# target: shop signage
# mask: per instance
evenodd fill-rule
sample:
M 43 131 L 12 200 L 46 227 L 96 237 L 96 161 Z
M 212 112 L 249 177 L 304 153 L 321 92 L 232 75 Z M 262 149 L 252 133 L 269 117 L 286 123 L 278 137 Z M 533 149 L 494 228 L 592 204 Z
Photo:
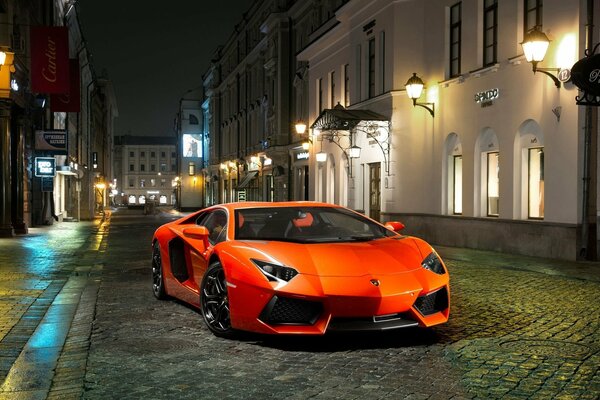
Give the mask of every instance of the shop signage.
M 573 83 L 581 90 L 593 96 L 600 96 L 600 54 L 597 54 L 580 60 L 574 64 L 571 70 L 571 75 Z
M 80 112 L 80 81 L 79 64 L 78 59 L 70 59 L 69 62 L 70 69 L 69 90 L 67 93 L 59 94 L 51 94 L 50 108 L 54 112 Z
M 483 107 L 485 103 L 489 103 L 498 98 L 499 98 L 499 90 L 500 89 L 496 88 L 495 89 L 491 89 L 486 91 L 479 92 L 474 95 L 474 101 L 479 104 L 482 104 Z
M 56 159 L 53 157 L 35 157 L 35 177 L 54 177 L 56 174 Z
M 296 153 L 296 160 L 305 160 L 309 159 L 309 152 L 298 152 L 300 153 Z
M 246 190 L 238 190 L 237 193 L 237 198 L 239 202 L 246 201 Z
M 69 59 L 68 36 L 67 27 L 61 26 L 57 27 L 43 26 L 32 26 L 30 31 L 31 53 L 31 91 L 41 93 L 69 93 Z
M 42 177 L 41 180 L 41 191 L 44 192 L 53 192 L 54 181 L 54 177 Z
M 51 130 L 47 131 L 36 131 L 35 149 L 38 150 L 52 151 L 53 154 L 60 155 L 60 154 L 65 155 L 67 154 L 67 132 L 64 130 Z

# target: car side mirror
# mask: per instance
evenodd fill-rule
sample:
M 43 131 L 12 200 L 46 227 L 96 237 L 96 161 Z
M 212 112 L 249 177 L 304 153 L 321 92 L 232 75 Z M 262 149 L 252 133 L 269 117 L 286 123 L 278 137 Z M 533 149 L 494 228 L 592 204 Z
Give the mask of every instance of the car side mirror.
M 386 222 L 384 226 L 388 229 L 393 231 L 395 232 L 399 232 L 405 228 L 405 226 L 403 223 L 396 221 L 388 221 L 390 222 Z
M 189 238 L 198 240 L 202 240 L 204 245 L 205 249 L 209 247 L 209 242 L 208 240 L 209 232 L 207 228 L 203 226 L 194 226 L 196 227 L 191 227 L 183 229 L 183 235 Z

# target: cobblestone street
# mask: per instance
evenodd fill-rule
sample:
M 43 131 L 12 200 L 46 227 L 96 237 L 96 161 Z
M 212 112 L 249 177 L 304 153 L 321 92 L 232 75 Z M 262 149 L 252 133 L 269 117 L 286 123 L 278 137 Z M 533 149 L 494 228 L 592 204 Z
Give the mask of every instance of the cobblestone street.
M 450 323 L 429 330 L 403 330 L 377 334 L 350 334 L 312 338 L 243 335 L 239 340 L 219 339 L 207 331 L 197 310 L 175 301 L 158 301 L 152 296 L 150 268 L 150 239 L 155 228 L 176 216 L 166 212 L 146 217 L 139 211 L 117 210 L 100 223 L 66 223 L 37 230 L 28 236 L 0 240 L 0 399 L 167 399 L 176 398 L 405 399 L 597 399 L 600 395 L 600 266 L 596 263 L 571 263 L 453 248 L 438 248 L 451 272 L 452 302 Z

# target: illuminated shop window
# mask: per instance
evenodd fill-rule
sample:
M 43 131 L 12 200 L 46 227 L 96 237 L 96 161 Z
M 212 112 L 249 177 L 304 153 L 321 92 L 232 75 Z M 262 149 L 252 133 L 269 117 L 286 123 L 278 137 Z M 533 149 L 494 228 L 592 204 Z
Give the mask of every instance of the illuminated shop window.
M 165 195 L 161 195 L 159 201 L 161 205 L 163 204 L 167 204 L 167 196 Z
M 453 214 L 462 214 L 462 182 L 463 176 L 462 159 L 462 155 L 453 156 L 452 184 L 453 194 L 453 201 L 452 203 L 453 207 Z
M 499 216 L 499 152 L 491 152 L 487 154 L 487 216 Z
M 528 206 L 529 208 L 528 217 L 532 219 L 544 219 L 544 152 L 543 148 L 530 148 L 528 151 Z
M 129 204 L 136 204 L 136 196 L 134 195 L 130 195 L 128 199 Z
M 145 204 L 146 202 L 146 197 L 144 195 L 140 195 L 139 198 L 139 204 Z

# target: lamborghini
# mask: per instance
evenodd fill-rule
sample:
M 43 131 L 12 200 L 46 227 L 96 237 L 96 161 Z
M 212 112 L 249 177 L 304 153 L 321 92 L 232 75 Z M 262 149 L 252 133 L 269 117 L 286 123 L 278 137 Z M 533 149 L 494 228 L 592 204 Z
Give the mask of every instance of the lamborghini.
M 154 234 L 152 242 L 152 284 L 154 296 L 158 299 L 176 298 L 198 308 L 208 329 L 217 336 L 232 337 L 241 330 L 265 334 L 295 334 L 322 335 L 328 332 L 361 331 L 381 331 L 411 327 L 428 328 L 448 321 L 450 301 L 449 273 L 442 259 L 430 245 L 421 239 L 401 234 L 404 224 L 393 221 L 382 224 L 345 207 L 317 202 L 243 202 L 215 205 L 159 227 Z

